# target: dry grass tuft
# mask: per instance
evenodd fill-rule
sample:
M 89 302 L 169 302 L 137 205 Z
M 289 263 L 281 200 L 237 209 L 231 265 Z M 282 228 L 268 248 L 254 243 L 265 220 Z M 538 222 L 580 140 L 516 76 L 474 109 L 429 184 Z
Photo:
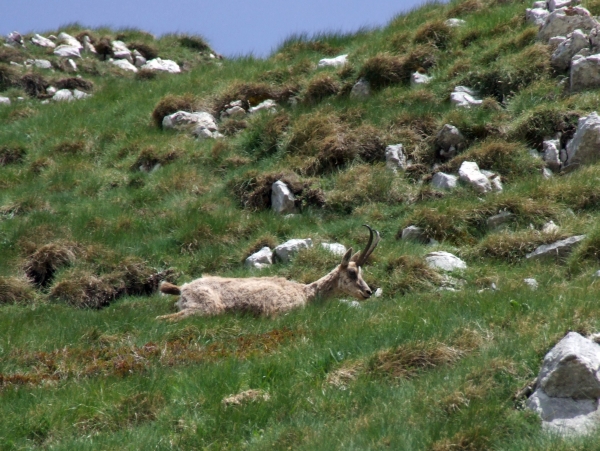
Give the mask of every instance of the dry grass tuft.
M 21 52 L 13 47 L 9 46 L 2 46 L 0 49 L 0 63 L 7 63 L 14 62 L 21 63 L 25 61 L 25 55 Z
M 133 51 L 133 50 L 137 50 L 142 56 L 148 60 L 154 59 L 159 56 L 158 49 L 154 46 L 146 43 L 140 42 L 134 42 L 128 44 L 128 48 Z
M 72 243 L 58 241 L 41 246 L 30 255 L 27 260 L 24 267 L 26 275 L 37 285 L 41 287 L 46 287 L 52 280 L 56 271 L 75 262 L 76 258 L 75 252 L 76 246 Z
M 449 18 L 454 18 L 459 17 L 463 15 L 470 14 L 479 11 L 483 9 L 484 5 L 480 0 L 466 0 L 461 2 L 449 9 L 446 15 Z
M 247 107 L 256 105 L 268 99 L 272 99 L 279 103 L 287 101 L 291 97 L 299 93 L 299 87 L 295 85 L 290 85 L 276 86 L 264 83 L 246 83 L 236 82 L 230 86 L 213 101 L 213 112 L 218 115 L 224 110 L 226 105 L 233 101 L 240 100 L 245 103 Z
M 34 297 L 34 291 L 29 281 L 25 278 L 13 277 L 0 277 L 0 305 L 7 304 L 21 303 L 32 300 Z
M 270 395 L 266 392 L 262 390 L 258 390 L 250 389 L 252 390 L 247 390 L 234 395 L 230 395 L 222 400 L 223 407 L 238 406 L 252 402 L 263 401 L 270 401 Z
M 410 255 L 404 255 L 389 261 L 386 266 L 386 271 L 389 275 L 386 292 L 404 294 L 415 290 L 430 289 L 440 285 L 442 283 L 442 279 L 438 272 L 430 268 L 422 258 Z
M 167 150 L 163 149 L 159 150 L 154 146 L 148 146 L 140 151 L 135 161 L 131 166 L 131 170 L 140 170 L 148 172 L 150 171 L 158 165 L 165 165 L 175 160 L 179 157 L 179 152 L 176 150 Z
M 434 20 L 421 25 L 416 31 L 414 41 L 415 43 L 428 44 L 439 49 L 445 49 L 450 43 L 453 36 L 453 29 L 442 20 Z
M 96 50 L 101 59 L 105 60 L 113 56 L 111 37 L 104 36 L 97 40 L 94 44 Z
M 544 234 L 534 230 L 525 230 L 516 232 L 502 232 L 489 235 L 474 249 L 474 253 L 479 256 L 496 259 L 511 263 L 516 263 L 522 260 L 526 255 L 534 250 L 539 246 L 545 244 L 549 244 L 559 240 L 567 238 L 570 235 L 562 233 Z
M 561 135 L 561 143 L 564 147 L 568 139 L 572 138 L 580 115 L 575 111 L 565 111 L 559 107 L 553 106 L 543 105 L 533 109 L 518 120 L 510 135 L 523 140 L 540 151 L 543 149 L 543 141 L 560 133 Z
M 46 95 L 46 89 L 51 85 L 44 77 L 37 73 L 29 73 L 20 78 L 19 84 L 29 96 L 33 98 L 42 97 Z
M 22 162 L 25 159 L 26 151 L 24 147 L 20 145 L 2 145 L 0 148 L 0 166 L 5 166 L 11 164 Z
M 65 78 L 58 80 L 55 84 L 56 89 L 76 89 L 81 90 L 86 92 L 90 92 L 93 90 L 94 86 L 92 82 L 81 78 L 73 77 Z
M 179 44 L 183 47 L 201 52 L 205 51 L 210 50 L 210 47 L 202 37 L 195 35 L 184 34 L 178 37 Z
M 460 350 L 446 345 L 442 343 L 433 341 L 434 342 L 417 342 L 401 345 L 393 349 L 378 352 L 370 361 L 368 367 L 369 372 L 373 374 L 398 379 L 405 379 L 414 377 L 423 371 L 432 369 L 442 366 L 450 365 L 458 361 L 465 354 Z
M 164 117 L 179 111 L 183 111 L 192 112 L 196 111 L 199 106 L 199 102 L 192 94 L 176 95 L 168 94 L 159 101 L 152 113 L 152 117 L 157 127 L 161 128 Z
M 317 75 L 311 79 L 302 95 L 303 101 L 308 104 L 316 104 L 328 97 L 337 95 L 340 91 L 340 85 L 332 76 L 325 73 Z
M 87 144 L 84 140 L 77 140 L 75 141 L 65 141 L 58 144 L 53 147 L 52 151 L 56 153 L 76 155 L 76 154 L 80 154 L 86 150 Z
M 99 309 L 109 305 L 118 296 L 118 291 L 114 286 L 114 281 L 107 277 L 100 277 L 88 271 L 76 269 L 63 275 L 60 281 L 54 284 L 50 290 L 50 299 L 63 301 L 74 307 Z
M 489 449 L 489 439 L 482 430 L 476 427 L 466 431 L 461 431 L 457 433 L 452 437 L 439 440 L 435 442 L 431 445 L 430 451 L 480 451 Z
M 233 136 L 244 129 L 248 128 L 248 122 L 244 120 L 233 119 L 229 119 L 220 124 L 220 131 L 226 136 Z
M 345 390 L 348 386 L 350 384 L 358 378 L 365 368 L 365 363 L 362 361 L 350 361 L 344 363 L 341 367 L 329 373 L 326 378 L 326 383 L 342 390 Z

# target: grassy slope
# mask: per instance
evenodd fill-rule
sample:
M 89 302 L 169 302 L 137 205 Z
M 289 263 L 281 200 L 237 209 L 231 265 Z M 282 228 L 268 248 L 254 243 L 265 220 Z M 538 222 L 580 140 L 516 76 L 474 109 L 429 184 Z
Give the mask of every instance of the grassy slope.
M 292 39 L 266 61 L 243 58 L 216 64 L 201 59 L 189 73 L 146 80 L 125 76 L 83 74 L 95 83 L 94 97 L 83 102 L 43 105 L 33 100 L 0 109 L 0 145 L 25 148 L 25 161 L 0 167 L 0 276 L 20 276 L 29 251 L 50 242 L 76 242 L 77 261 L 57 272 L 54 284 L 71 280 L 78 271 L 106 274 L 124 257 L 137 257 L 156 269 L 177 268 L 180 283 L 207 272 L 233 276 L 251 275 L 240 262 L 258 245 L 302 236 L 360 247 L 366 237 L 359 226 L 366 222 L 380 229 L 384 238 L 365 273 L 370 286 L 382 286 L 384 296 L 353 309 L 336 301 L 322 302 L 274 319 L 232 315 L 215 318 L 193 318 L 177 324 L 157 323 L 154 316 L 172 311 L 173 299 L 155 295 L 123 297 L 102 310 L 77 309 L 36 289 L 21 302 L 0 306 L 0 449 L 493 449 L 594 449 L 597 436 L 570 443 L 543 434 L 538 420 L 511 397 L 537 373 L 542 357 L 567 330 L 598 331 L 597 289 L 590 276 L 597 268 L 599 167 L 593 166 L 550 180 L 542 180 L 539 163 L 526 150 L 558 130 L 561 112 L 570 111 L 576 117 L 598 108 L 599 92 L 563 93 L 548 65 L 548 51 L 534 42 L 535 30 L 523 23 L 525 4 L 468 2 L 427 6 L 395 19 L 385 28 L 347 36 L 325 35 L 311 41 Z M 433 164 L 432 137 L 445 122 L 457 125 L 471 141 L 463 154 L 504 175 L 505 192 L 480 198 L 466 186 L 441 197 L 406 175 L 393 177 L 377 159 L 350 157 L 339 168 L 311 171 L 307 162 L 319 161 L 322 142 L 331 133 L 367 133 L 369 124 L 384 143 L 403 142 L 414 161 Z M 149 114 L 167 94 L 190 94 L 208 105 L 239 81 L 299 85 L 300 106 L 284 108 L 289 126 L 278 129 L 269 115 L 250 119 L 246 130 L 221 142 L 199 141 L 155 128 Z M 291 170 L 325 193 L 324 208 L 306 206 L 300 216 L 283 221 L 267 211 L 243 210 L 233 187 L 255 175 Z M 383 68 L 372 64 L 376 55 L 401 59 L 410 54 L 435 55 L 434 82 L 424 89 L 412 90 L 403 78 L 381 89 L 363 103 L 342 94 L 315 101 L 309 89 L 323 72 L 344 92 L 362 73 L 376 80 Z M 422 267 L 422 256 L 433 248 L 396 240 L 396 233 L 408 224 L 420 224 L 442 243 L 434 248 L 458 253 L 470 263 L 461 292 L 436 291 L 435 278 Z M 549 218 L 561 226 L 561 233 L 588 233 L 590 238 L 566 265 L 522 261 L 532 242 L 545 240 L 528 226 L 540 227 Z M 290 265 L 277 264 L 263 272 L 310 282 L 335 266 L 336 259 L 317 249 L 303 253 Z M 459 83 L 478 87 L 488 99 L 482 109 L 459 111 L 450 108 L 449 92 Z M 226 409 L 221 399 L 249 388 L 268 390 L 271 400 Z M 510 232 L 487 233 L 484 219 L 506 207 L 518 215 Z M 314 71 L 310 66 L 323 56 L 350 53 L 351 69 Z M 151 173 L 137 171 L 141 155 L 171 153 L 177 158 Z M 163 55 L 192 60 L 196 55 L 170 37 L 157 42 Z M 463 17 L 468 25 L 449 32 L 438 25 L 448 17 Z M 323 125 L 325 132 L 311 141 L 306 135 L 307 123 Z M 330 383 L 341 368 L 353 375 L 340 386 Z M 541 287 L 534 293 L 523 286 L 524 277 L 536 277 Z M 477 291 L 497 282 L 499 292 Z M 449 348 L 458 359 L 442 357 Z M 445 164 L 455 170 L 458 159 Z M 130 39 L 151 39 L 139 33 Z

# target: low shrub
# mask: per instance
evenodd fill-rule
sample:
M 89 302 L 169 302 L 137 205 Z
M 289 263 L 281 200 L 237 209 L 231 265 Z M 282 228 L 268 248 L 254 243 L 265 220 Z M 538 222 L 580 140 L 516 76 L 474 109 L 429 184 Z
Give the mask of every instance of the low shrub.
M 83 91 L 90 92 L 93 90 L 94 86 L 92 82 L 81 78 L 73 77 L 65 78 L 56 81 L 54 84 L 57 89 L 78 89 Z
M 325 73 L 312 77 L 302 95 L 303 101 L 308 104 L 315 104 L 320 102 L 326 98 L 337 95 L 340 91 L 340 84 L 331 76 Z
M 414 39 L 414 43 L 428 44 L 439 49 L 444 49 L 450 45 L 453 35 L 453 29 L 442 20 L 437 19 L 426 23 L 420 26 L 416 31 Z
M 134 42 L 128 44 L 128 48 L 133 51 L 133 50 L 137 50 L 145 59 L 149 60 L 157 58 L 159 55 L 158 50 L 155 46 L 151 45 L 141 42 Z
M 24 278 L 12 277 L 0 277 L 0 305 L 9 304 L 21 303 L 32 300 L 34 297 L 34 291 L 29 281 Z
M 28 256 L 24 269 L 27 276 L 30 279 L 37 285 L 41 287 L 46 287 L 52 280 L 57 270 L 75 262 L 76 258 L 75 250 L 76 246 L 71 243 L 58 241 L 41 246 Z
M 210 47 L 205 40 L 205 39 L 200 36 L 194 35 L 189 35 L 185 34 L 178 37 L 179 44 L 183 47 L 201 52 L 205 51 L 210 50 Z
M 23 146 L 19 145 L 0 145 L 0 166 L 5 166 L 11 164 L 18 163 L 23 161 L 26 154 L 26 150 Z
M 141 150 L 135 161 L 131 166 L 131 170 L 135 171 L 140 170 L 148 172 L 152 170 L 157 165 L 165 165 L 175 160 L 179 157 L 179 152 L 176 150 L 172 150 L 158 149 L 154 146 L 148 146 Z

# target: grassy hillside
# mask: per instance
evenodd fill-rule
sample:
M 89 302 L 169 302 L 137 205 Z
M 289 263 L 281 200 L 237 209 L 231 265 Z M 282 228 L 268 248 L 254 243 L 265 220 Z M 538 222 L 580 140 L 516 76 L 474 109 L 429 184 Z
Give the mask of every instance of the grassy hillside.
M 568 442 L 542 433 L 540 420 L 513 396 L 537 374 L 543 355 L 568 331 L 599 331 L 598 284 L 591 275 L 599 268 L 600 165 L 592 165 L 544 180 L 542 162 L 529 152 L 560 131 L 568 136 L 579 118 L 599 108 L 600 91 L 568 92 L 550 65 L 550 48 L 535 41 L 537 29 L 524 21 L 526 3 L 495 0 L 466 0 L 427 5 L 393 19 L 386 27 L 353 34 L 290 38 L 266 60 L 211 58 L 211 50 L 199 37 L 171 35 L 158 39 L 137 30 L 86 30 L 76 24 L 57 31 L 90 35 L 95 43 L 118 38 L 133 47 L 182 64 L 182 74 L 125 73 L 92 56 L 78 61 L 80 82 L 47 51 L 29 44 L 25 50 L 0 47 L 0 94 L 13 98 L 12 106 L 0 106 L 0 449 L 84 450 L 89 449 L 261 449 L 548 450 L 597 449 L 598 435 Z M 312 238 L 314 242 L 339 242 L 358 249 L 366 242 L 364 222 L 381 231 L 382 241 L 363 271 L 368 284 L 384 293 L 354 308 L 334 298 L 272 319 L 232 314 L 211 318 L 193 317 L 179 323 L 157 322 L 154 317 L 174 312 L 174 298 L 156 295 L 158 279 L 182 283 L 205 274 L 240 277 L 258 274 L 243 265 L 244 258 L 265 245 L 274 246 L 292 238 Z M 202 141 L 160 127 L 163 116 L 179 109 L 219 112 L 229 101 L 242 100 L 253 105 L 269 97 L 278 101 L 279 111 L 219 123 L 224 139 Z M 429 185 L 434 166 L 455 173 L 463 160 L 500 173 L 505 191 L 481 196 L 465 184 L 451 192 L 439 192 Z M 278 263 L 260 272 L 308 283 L 336 266 L 340 259 L 315 246 L 288 264 Z M 443 249 L 464 258 L 469 269 L 453 276 L 465 282 L 457 291 L 439 289 L 443 278 L 424 264 L 424 254 Z M 298 189 L 302 213 L 285 220 L 269 211 L 268 190 L 273 181 L 283 178 Z M 537 246 L 576 234 L 588 235 L 567 262 L 529 262 L 523 257 Z M 467 148 L 449 162 L 439 159 L 434 137 L 445 123 L 457 126 L 468 140 Z M 45 85 L 75 85 L 93 93 L 91 98 L 74 102 L 43 104 Z M 458 84 L 478 89 L 485 103 L 479 108 L 458 110 L 450 105 L 450 93 Z M 414 166 L 397 176 L 385 167 L 384 147 L 401 142 Z M 398 234 L 408 225 L 418 225 L 440 243 L 433 246 L 401 241 Z M 485 219 L 506 209 L 516 215 L 508 231 L 488 232 Z M 269 395 L 238 406 L 226 406 L 221 400 L 251 388 Z M 10 66 L 30 58 L 50 58 L 56 65 L 54 72 Z M 318 59 L 349 53 L 349 64 L 340 69 L 316 69 Z M 349 97 L 350 90 L 360 77 L 369 80 L 374 92 L 366 101 Z M 429 86 L 410 88 L 409 76 L 418 69 L 434 77 Z M 560 227 L 559 232 L 542 235 L 540 228 L 551 219 Z M 448 28 L 446 18 L 465 19 L 464 27 Z M 540 283 L 532 292 L 522 280 L 532 277 Z M 600 13 L 597 3 L 583 4 L 594 14 Z

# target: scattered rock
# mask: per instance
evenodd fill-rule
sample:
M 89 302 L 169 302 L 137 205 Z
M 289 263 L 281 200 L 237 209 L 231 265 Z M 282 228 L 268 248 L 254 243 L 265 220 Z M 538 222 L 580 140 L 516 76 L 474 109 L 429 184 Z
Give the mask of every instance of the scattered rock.
M 96 54 L 97 52 L 94 45 L 92 44 L 90 38 L 86 34 L 83 38 L 83 49 L 84 51 L 89 53 Z
M 66 102 L 74 101 L 75 99 L 72 92 L 68 89 L 60 89 L 53 95 L 52 100 L 57 101 L 68 101 Z
M 451 190 L 456 188 L 459 177 L 454 175 L 448 174 L 441 172 L 436 172 L 433 176 L 431 183 L 433 187 L 446 190 Z
M 81 56 L 79 47 L 72 46 L 68 45 L 59 45 L 59 46 L 55 48 L 53 53 L 58 56 L 68 58 L 80 58 Z
M 73 96 L 76 100 L 80 100 L 88 98 L 90 98 L 92 95 L 88 93 L 81 91 L 77 89 L 74 89 L 73 92 Z
M 500 176 L 494 172 L 485 170 L 481 170 L 482 173 L 487 177 L 491 184 L 493 192 L 494 191 L 502 192 L 503 188 Z
M 445 124 L 436 135 L 435 142 L 437 148 L 438 148 L 441 157 L 448 160 L 454 157 L 458 151 L 463 150 L 466 146 L 467 141 L 457 127 L 449 124 Z
M 382 296 L 383 294 L 382 288 L 377 288 L 374 293 L 373 296 L 378 298 Z
M 41 47 L 54 48 L 56 47 L 56 45 L 53 41 L 38 34 L 35 34 L 31 39 L 32 43 L 36 45 Z
M 138 72 L 138 68 L 126 59 L 110 59 L 109 62 L 114 65 L 123 70 L 132 72 L 136 73 Z
M 572 6 L 576 6 L 580 4 L 580 0 L 548 0 L 547 4 L 549 11 L 553 11 L 557 9 L 564 8 Z
M 282 214 L 290 214 L 297 213 L 297 209 L 295 205 L 295 197 L 287 185 L 280 180 L 273 183 L 271 191 L 271 208 L 275 213 Z
M 339 303 L 340 302 L 342 304 L 346 304 L 348 307 L 353 308 L 359 309 L 362 308 L 359 301 L 346 299 L 340 299 Z
M 325 249 L 333 254 L 337 256 L 344 256 L 347 251 L 346 247 L 343 245 L 339 243 L 321 243 L 321 247 Z
M 45 59 L 36 59 L 34 60 L 28 60 L 26 61 L 26 65 L 32 65 L 38 68 L 43 69 L 52 69 L 52 65 L 50 61 Z
M 403 171 L 407 168 L 407 160 L 405 155 L 403 151 L 403 145 L 401 144 L 387 146 L 385 151 L 386 165 L 391 170 L 396 173 L 399 169 Z
M 133 65 L 134 61 L 131 52 L 127 47 L 124 42 L 116 40 L 111 42 L 112 49 L 113 55 L 115 59 L 122 59 L 126 60 Z
M 181 70 L 178 64 L 173 61 L 169 60 L 162 60 L 161 58 L 157 58 L 147 62 L 147 63 L 142 66 L 142 69 L 152 71 L 163 71 L 171 73 L 180 73 Z
M 146 59 L 141 53 L 136 50 L 132 51 L 132 56 L 134 60 L 134 65 L 139 68 L 141 68 L 144 64 L 148 63 Z
M 566 36 L 566 39 L 559 44 L 551 56 L 551 62 L 554 67 L 559 70 L 565 70 L 570 67 L 572 58 L 583 49 L 588 48 L 590 44 L 588 36 L 578 29 Z
M 412 241 L 424 244 L 428 242 L 429 240 L 426 234 L 424 229 L 416 226 L 408 226 L 402 230 L 401 240 Z
M 369 82 L 365 79 L 361 78 L 353 87 L 350 94 L 350 97 L 358 99 L 365 99 L 371 96 L 371 87 Z
M 344 54 L 338 56 L 334 58 L 325 58 L 320 60 L 318 64 L 318 67 L 322 68 L 323 67 L 339 67 L 344 66 L 347 62 L 347 60 L 348 54 Z
M 577 129 L 571 141 L 567 144 L 566 153 L 566 157 L 565 167 L 583 165 L 588 165 L 597 162 L 600 157 L 600 118 L 596 112 L 593 112 L 587 116 L 579 118 Z M 597 55 L 599 63 L 600 63 L 600 55 Z
M 547 2 L 545 1 L 541 1 L 535 1 L 532 6 L 533 8 L 537 8 L 546 9 L 548 8 Z
M 267 401 L 271 398 L 268 393 L 262 390 L 248 390 L 242 392 L 235 395 L 231 395 L 223 399 L 222 403 L 225 407 L 242 405 L 250 402 L 263 401 Z
M 197 137 L 216 138 L 221 136 L 218 131 L 218 127 L 215 119 L 210 113 L 204 112 L 199 112 L 191 113 L 183 111 L 178 111 L 178 112 L 165 116 L 163 119 L 162 125 L 163 129 L 188 130 L 192 130 L 192 134 Z
M 249 108 L 248 112 L 249 114 L 253 114 L 262 111 L 267 111 L 271 113 L 272 113 L 276 112 L 277 108 L 277 104 L 274 100 L 270 99 L 268 99 L 253 107 Z
M 411 86 L 416 87 L 414 86 L 419 86 L 427 84 L 431 81 L 433 77 L 423 74 L 419 72 L 416 72 L 411 75 Z
M 430 267 L 434 269 L 440 269 L 446 271 L 453 271 L 457 270 L 466 269 L 467 267 L 466 263 L 462 260 L 454 255 L 448 252 L 442 251 L 435 251 L 437 252 L 432 252 L 426 255 L 425 259 Z
M 312 239 L 309 238 L 305 239 L 292 239 L 278 246 L 274 250 L 274 255 L 280 260 L 285 263 L 290 262 L 293 256 L 299 251 L 303 249 L 307 249 L 313 247 Z
M 585 31 L 589 31 L 599 24 L 591 15 L 587 9 L 578 6 L 567 9 L 557 9 L 550 13 L 544 22 L 538 33 L 538 40 L 547 43 L 550 38 L 557 36 L 565 36 L 578 29 Z
M 543 8 L 527 8 L 526 11 L 526 20 L 530 23 L 539 26 L 543 25 L 546 19 L 550 13 L 547 9 Z
M 24 41 L 21 34 L 17 31 L 13 31 L 7 35 L 6 41 L 8 45 L 13 46 L 19 46 L 24 47 Z
M 482 105 L 483 101 L 475 97 L 476 93 L 471 89 L 467 87 L 461 86 L 457 86 L 451 94 L 451 103 L 457 107 L 464 108 L 469 108 L 473 106 L 477 106 Z
M 64 32 L 61 32 L 58 36 L 57 40 L 67 46 L 76 47 L 79 51 L 83 48 L 82 44 L 74 37 Z
M 531 290 L 536 290 L 538 287 L 538 282 L 533 278 L 527 278 L 523 279 L 523 281 L 526 285 L 530 287 Z
M 54 86 L 50 86 L 46 89 L 46 93 L 53 96 L 57 91 L 57 90 Z
M 245 262 L 245 266 L 260 269 L 264 268 L 273 264 L 272 259 L 273 251 L 268 247 L 263 247 L 262 249 L 246 258 Z
M 598 412 L 598 399 L 600 395 L 600 345 L 589 339 L 575 332 L 569 332 L 545 357 L 538 377 L 536 390 L 527 402 L 527 407 L 535 411 L 540 415 L 544 429 L 556 433 L 567 436 L 587 434 L 600 424 L 600 416 Z
M 486 222 L 488 230 L 492 231 L 496 231 L 507 227 L 511 223 L 515 220 L 516 216 L 512 213 L 508 211 L 504 211 L 496 215 L 489 217 Z
M 578 235 L 580 236 L 575 236 L 547 245 L 541 245 L 532 252 L 526 255 L 526 259 L 544 259 L 548 258 L 563 259 L 567 257 L 572 251 L 574 246 L 585 239 L 586 235 Z
M 461 164 L 459 171 L 460 180 L 470 184 L 480 193 L 486 193 L 492 191 L 492 185 L 490 181 L 480 170 L 476 162 L 468 162 L 466 161 Z
M 0 105 L 11 105 L 11 101 L 10 98 L 2 96 L 0 96 Z
M 78 69 L 76 64 L 74 60 L 70 58 L 67 61 L 67 65 L 69 73 L 70 72 L 77 72 Z
M 466 24 L 466 21 L 461 19 L 455 18 L 450 18 L 445 21 L 445 24 L 450 27 L 454 28 L 456 27 L 460 27 Z
M 557 171 L 561 169 L 562 163 L 560 160 L 560 140 L 547 140 L 543 142 L 543 159 L 549 169 Z
M 548 234 L 555 233 L 559 231 L 559 227 L 552 221 L 548 221 L 542 228 L 542 233 Z

